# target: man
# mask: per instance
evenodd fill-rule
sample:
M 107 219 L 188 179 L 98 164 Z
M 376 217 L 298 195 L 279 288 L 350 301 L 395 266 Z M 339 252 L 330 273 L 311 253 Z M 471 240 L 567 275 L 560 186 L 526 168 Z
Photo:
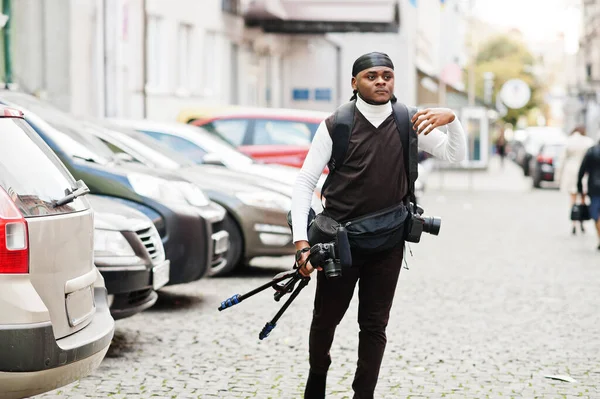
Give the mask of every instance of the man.
M 589 208 L 591 217 L 595 222 L 599 239 L 598 250 L 600 250 L 600 142 L 588 149 L 582 161 L 578 175 L 577 188 L 583 202 L 585 198 L 582 182 L 584 175 L 588 174 L 588 188 L 587 193 L 590 197 L 590 203 Z
M 352 74 L 353 99 L 356 103 L 353 128 L 345 159 L 325 187 L 325 213 L 338 222 L 375 212 L 403 202 L 408 194 L 408 182 L 401 141 L 392 112 L 392 103 L 396 101 L 394 94 L 394 67 L 390 58 L 384 53 L 369 53 L 358 58 L 354 64 Z M 373 398 L 386 343 L 386 327 L 402 263 L 404 246 L 400 244 L 392 250 L 368 256 L 353 256 L 353 265 L 337 279 L 328 279 L 319 268 L 309 343 L 310 370 L 305 393 L 305 399 L 325 398 L 326 375 L 331 361 L 329 352 L 336 328 L 349 306 L 357 281 L 359 282 L 359 311 L 358 320 L 360 328 L 357 368 L 353 384 L 354 398 L 366 399 Z M 292 225 L 300 272 L 307 277 L 315 270 L 307 261 L 308 253 L 301 250 L 309 247 L 306 229 L 313 191 L 322 172 L 332 155 L 332 131 L 333 115 L 320 124 L 295 185 L 292 200 Z M 461 162 L 465 157 L 465 138 L 461 124 L 451 110 L 442 107 L 417 111 L 413 108 L 410 114 L 413 127 L 419 134 L 419 148 L 438 158 L 453 162 Z M 447 135 L 436 128 L 447 125 Z

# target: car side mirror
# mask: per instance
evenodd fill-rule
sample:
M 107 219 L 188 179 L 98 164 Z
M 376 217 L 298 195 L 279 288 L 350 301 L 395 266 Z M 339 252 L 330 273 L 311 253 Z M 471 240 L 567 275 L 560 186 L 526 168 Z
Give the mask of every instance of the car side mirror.
M 220 155 L 216 153 L 208 153 L 203 156 L 202 160 L 203 164 L 215 165 L 220 166 L 226 166 L 223 162 L 223 161 Z

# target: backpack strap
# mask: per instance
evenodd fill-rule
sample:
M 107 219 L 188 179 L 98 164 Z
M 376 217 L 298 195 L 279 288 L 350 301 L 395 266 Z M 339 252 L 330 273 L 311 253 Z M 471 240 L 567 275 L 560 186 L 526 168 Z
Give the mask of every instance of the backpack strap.
M 330 173 L 334 172 L 337 168 L 342 165 L 349 145 L 349 142 L 353 127 L 355 110 L 356 108 L 355 101 L 351 101 L 338 108 L 334 115 L 333 123 L 332 142 L 332 155 L 328 165 Z
M 410 119 L 410 115 L 407 105 L 396 102 L 392 104 L 393 114 L 403 147 L 404 159 L 404 164 L 407 177 L 407 181 L 409 186 L 409 200 L 413 202 L 416 208 L 415 182 L 418 177 L 418 137 L 412 126 Z
M 329 173 L 322 187 L 322 193 L 324 193 L 327 186 L 330 181 L 330 177 L 334 174 L 338 167 L 342 166 L 349 144 L 350 138 L 353 128 L 356 105 L 356 101 L 354 100 L 341 106 L 335 111 L 333 120 L 331 136 L 332 140 L 332 154 L 329 162 L 328 163 Z

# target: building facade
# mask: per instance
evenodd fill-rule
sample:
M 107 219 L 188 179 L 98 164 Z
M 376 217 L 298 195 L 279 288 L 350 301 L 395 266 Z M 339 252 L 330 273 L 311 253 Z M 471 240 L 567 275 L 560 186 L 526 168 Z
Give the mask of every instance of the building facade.
M 579 6 L 581 18 L 581 25 L 579 47 L 577 54 L 569 58 L 569 66 L 568 83 L 569 99 L 565 108 L 565 112 L 571 126 L 578 125 L 585 125 L 589 136 L 600 139 L 600 0 L 581 0 Z
M 460 65 L 464 57 L 464 41 L 461 35 L 461 11 L 456 0 L 205 0 L 86 0 L 21 0 L 13 1 L 12 22 L 14 82 L 23 90 L 37 95 L 75 114 L 99 116 L 140 118 L 174 121 L 180 109 L 191 106 L 233 104 L 255 106 L 299 108 L 332 111 L 351 96 L 351 66 L 356 57 L 368 51 L 385 51 L 394 59 L 396 66 L 396 93 L 400 100 L 412 104 L 424 103 L 427 98 L 421 92 L 429 89 L 437 99 L 439 86 L 435 84 L 445 66 L 453 63 Z M 452 89 L 460 91 L 462 82 L 456 81 Z

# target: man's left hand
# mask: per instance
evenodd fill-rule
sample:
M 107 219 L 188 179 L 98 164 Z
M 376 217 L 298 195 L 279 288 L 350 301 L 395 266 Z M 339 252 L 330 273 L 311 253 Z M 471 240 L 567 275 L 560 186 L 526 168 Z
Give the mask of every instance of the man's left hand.
M 424 134 L 426 135 L 436 128 L 452 122 L 455 118 L 455 114 L 451 109 L 445 108 L 428 108 L 420 111 L 415 114 L 412 119 L 413 127 L 417 134 Z

